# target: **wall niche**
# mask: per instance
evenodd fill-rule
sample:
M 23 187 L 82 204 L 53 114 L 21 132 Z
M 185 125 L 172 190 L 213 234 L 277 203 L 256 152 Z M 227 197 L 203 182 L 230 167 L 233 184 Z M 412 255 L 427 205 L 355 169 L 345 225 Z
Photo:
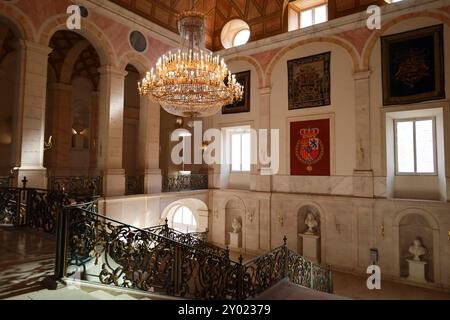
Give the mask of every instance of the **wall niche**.
M 409 251 L 415 240 L 418 239 L 426 251 L 419 259 L 426 262 L 425 269 L 425 279 L 430 282 L 434 282 L 434 261 L 433 256 L 434 252 L 433 243 L 433 230 L 426 219 L 421 214 L 409 213 L 400 220 L 399 229 L 399 248 L 400 256 L 399 254 L 400 274 L 401 277 L 408 277 L 410 274 L 408 263 L 408 259 L 412 259 L 413 255 Z
M 297 247 L 298 253 L 313 261 L 320 263 L 321 251 L 321 227 L 320 214 L 317 208 L 310 205 L 302 206 L 298 211 L 297 216 Z

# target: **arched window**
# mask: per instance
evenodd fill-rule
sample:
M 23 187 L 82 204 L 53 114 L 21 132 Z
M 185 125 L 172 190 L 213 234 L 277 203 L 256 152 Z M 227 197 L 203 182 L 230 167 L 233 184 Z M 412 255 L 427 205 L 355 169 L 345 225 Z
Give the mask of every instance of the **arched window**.
M 197 222 L 191 210 L 185 206 L 181 206 L 176 209 L 176 210 L 173 216 L 172 221 L 172 227 L 176 230 L 187 233 L 194 232 L 197 230 Z
M 224 25 L 222 29 L 221 36 L 221 40 L 223 47 L 227 49 L 229 48 L 238 46 L 246 44 L 249 40 L 251 34 L 249 25 L 245 21 L 238 19 L 233 19 Z

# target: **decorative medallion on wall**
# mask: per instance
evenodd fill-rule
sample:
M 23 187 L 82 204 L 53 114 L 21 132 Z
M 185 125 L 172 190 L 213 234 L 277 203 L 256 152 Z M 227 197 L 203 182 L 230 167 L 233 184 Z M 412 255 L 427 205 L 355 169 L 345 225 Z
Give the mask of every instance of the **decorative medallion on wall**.
M 147 46 L 147 42 L 146 38 L 141 32 L 137 31 L 133 31 L 130 35 L 130 44 L 132 48 L 138 52 L 143 52 L 146 50 Z
M 228 114 L 237 113 L 250 112 L 250 107 L 251 85 L 251 71 L 244 71 L 246 72 L 235 73 L 236 81 L 244 87 L 243 97 L 241 101 L 236 101 L 232 104 L 227 105 L 222 108 L 222 114 Z
M 289 110 L 313 107 L 327 106 L 331 104 L 330 93 L 330 70 L 331 52 L 325 53 L 303 58 L 288 61 L 288 90 Z
M 444 62 L 443 35 L 443 25 L 437 25 L 403 33 L 382 37 L 381 41 L 382 51 L 383 95 L 383 101 L 384 105 L 404 104 L 415 103 L 430 100 L 445 99 Z
M 80 9 L 80 13 L 83 18 L 87 18 L 89 16 L 89 12 L 87 8 L 83 6 L 79 6 Z
M 290 123 L 290 139 L 291 143 L 290 150 L 291 175 L 330 176 L 330 119 L 320 119 L 322 120 L 317 120 L 294 122 Z

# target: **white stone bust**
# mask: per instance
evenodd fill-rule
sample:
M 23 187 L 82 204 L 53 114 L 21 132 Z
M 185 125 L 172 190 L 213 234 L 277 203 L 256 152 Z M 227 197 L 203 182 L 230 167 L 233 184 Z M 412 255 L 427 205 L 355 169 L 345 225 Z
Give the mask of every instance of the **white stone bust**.
M 409 254 L 410 252 L 413 256 L 413 260 L 416 261 L 421 261 L 420 256 L 422 256 L 426 254 L 426 250 L 425 247 L 423 247 L 421 240 L 418 238 L 416 238 L 413 242 L 411 246 L 409 248 Z
M 241 230 L 242 226 L 238 218 L 236 216 L 233 220 L 232 225 L 233 233 L 239 233 Z
M 314 235 L 317 232 L 316 229 L 318 227 L 318 223 L 313 213 L 312 212 L 308 212 L 306 216 L 305 223 L 305 224 L 308 228 L 305 233 L 306 234 Z

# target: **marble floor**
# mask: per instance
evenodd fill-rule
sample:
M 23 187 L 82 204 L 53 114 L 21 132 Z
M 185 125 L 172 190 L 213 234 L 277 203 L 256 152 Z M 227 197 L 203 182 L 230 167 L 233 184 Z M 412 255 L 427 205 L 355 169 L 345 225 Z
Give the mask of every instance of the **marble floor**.
M 27 294 L 44 289 L 42 282 L 46 277 L 53 275 L 54 269 L 54 263 L 55 241 L 53 236 L 26 229 L 18 229 L 0 226 L 0 299 Z M 382 280 L 382 290 L 368 290 L 366 286 L 366 277 L 334 271 L 333 273 L 334 293 L 335 297 L 319 293 L 284 282 L 281 283 L 260 297 L 266 299 L 314 300 L 319 299 L 339 299 L 343 297 L 353 299 L 373 300 L 380 299 L 389 300 L 393 299 L 408 300 L 424 299 L 437 300 L 450 300 L 450 293 Z M 233 261 L 238 261 L 240 253 L 231 251 L 230 257 Z M 248 254 L 243 254 L 244 261 L 248 261 L 255 256 Z
M 54 267 L 55 242 L 53 236 L 26 229 L 18 229 L 7 227 L 0 227 L 0 299 L 6 298 L 35 291 L 44 288 L 42 281 L 47 277 L 53 275 Z
M 405 284 L 388 281 L 382 279 L 381 286 L 381 290 L 369 290 L 366 285 L 367 277 L 360 276 L 341 272 L 333 271 L 333 278 L 334 294 L 358 300 L 450 300 L 450 293 L 448 290 L 447 292 L 418 287 Z

